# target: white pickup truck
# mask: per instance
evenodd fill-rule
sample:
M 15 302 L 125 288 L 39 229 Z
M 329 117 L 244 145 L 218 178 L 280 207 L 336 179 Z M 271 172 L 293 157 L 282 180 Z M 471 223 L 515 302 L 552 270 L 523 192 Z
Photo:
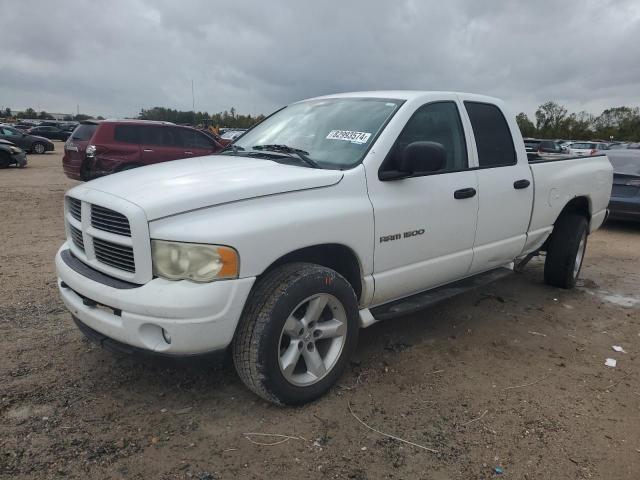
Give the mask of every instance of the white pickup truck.
M 81 331 L 108 349 L 179 356 L 231 351 L 238 374 L 249 388 L 266 400 L 281 404 L 300 404 L 321 396 L 338 378 L 357 343 L 358 331 L 378 320 L 409 313 L 475 285 L 498 278 L 516 262 L 541 251 L 546 253 L 544 276 L 550 286 L 573 288 L 580 270 L 588 235 L 604 222 L 612 184 L 612 168 L 606 156 L 529 162 L 515 118 L 498 99 L 462 93 L 386 91 L 332 95 L 298 102 L 277 111 L 218 155 L 174 161 L 124 172 L 76 186 L 66 194 L 64 215 L 67 238 L 56 257 L 60 295 Z

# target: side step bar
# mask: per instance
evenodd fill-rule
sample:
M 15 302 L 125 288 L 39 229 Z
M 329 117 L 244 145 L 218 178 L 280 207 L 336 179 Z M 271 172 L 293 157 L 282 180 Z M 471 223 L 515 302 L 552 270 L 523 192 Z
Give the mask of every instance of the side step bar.
M 409 297 L 381 305 L 371 309 L 371 314 L 376 321 L 384 320 L 414 313 L 432 306 L 461 294 L 489 284 L 508 276 L 514 271 L 505 267 L 502 267 L 479 274 L 424 292 L 413 295 Z

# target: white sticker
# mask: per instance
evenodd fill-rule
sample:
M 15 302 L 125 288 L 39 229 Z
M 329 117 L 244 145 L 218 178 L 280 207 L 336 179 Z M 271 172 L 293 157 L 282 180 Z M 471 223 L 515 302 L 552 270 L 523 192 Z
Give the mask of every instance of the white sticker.
M 340 140 L 349 141 L 353 143 L 363 144 L 367 142 L 371 135 L 371 133 L 363 132 L 340 130 L 331 130 L 325 139 Z

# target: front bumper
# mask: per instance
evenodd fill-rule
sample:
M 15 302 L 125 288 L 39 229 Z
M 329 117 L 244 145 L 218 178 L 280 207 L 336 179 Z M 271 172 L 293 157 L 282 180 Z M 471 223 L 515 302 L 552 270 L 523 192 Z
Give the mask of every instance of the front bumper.
M 61 298 L 74 317 L 92 330 L 119 343 L 147 351 L 179 356 L 201 354 L 224 349 L 230 344 L 245 303 L 255 281 L 254 277 L 199 284 L 187 281 L 172 281 L 156 278 L 143 285 L 135 286 L 124 286 L 111 282 L 100 281 L 100 276 L 85 275 L 71 267 L 63 258 L 62 253 L 69 248 L 65 243 L 58 252 L 55 259 Z
M 11 156 L 13 161 L 17 166 L 21 168 L 26 166 L 27 164 L 27 160 L 26 153 L 22 151 Z

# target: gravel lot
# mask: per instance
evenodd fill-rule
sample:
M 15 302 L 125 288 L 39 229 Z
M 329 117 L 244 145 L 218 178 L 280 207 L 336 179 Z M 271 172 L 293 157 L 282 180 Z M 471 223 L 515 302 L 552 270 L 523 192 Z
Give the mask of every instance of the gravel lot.
M 268 405 L 247 391 L 229 367 L 218 369 L 200 362 L 178 365 L 145 363 L 133 358 L 115 356 L 87 342 L 73 325 L 57 294 L 53 257 L 63 240 L 62 203 L 64 191 L 75 184 L 63 175 L 61 165 L 62 143 L 56 143 L 56 153 L 29 156 L 29 168 L 0 170 L 2 247 L 0 258 L 0 478 L 217 478 L 485 479 L 497 477 L 495 467 L 503 468 L 502 478 L 535 479 L 637 479 L 640 471 L 640 226 L 612 223 L 590 237 L 580 287 L 571 292 L 550 288 L 542 283 L 542 261 L 534 260 L 523 274 L 516 274 L 485 289 L 448 302 L 423 313 L 376 325 L 362 332 L 356 356 L 337 387 L 319 401 L 305 407 L 284 409 Z M 374 428 L 437 451 L 433 452 L 385 437 L 366 428 L 352 414 Z M 604 366 L 607 356 L 619 360 L 616 369 Z M 245 435 L 249 432 L 285 435 L 293 438 Z M 628 353 L 614 353 L 612 345 L 621 345 Z

